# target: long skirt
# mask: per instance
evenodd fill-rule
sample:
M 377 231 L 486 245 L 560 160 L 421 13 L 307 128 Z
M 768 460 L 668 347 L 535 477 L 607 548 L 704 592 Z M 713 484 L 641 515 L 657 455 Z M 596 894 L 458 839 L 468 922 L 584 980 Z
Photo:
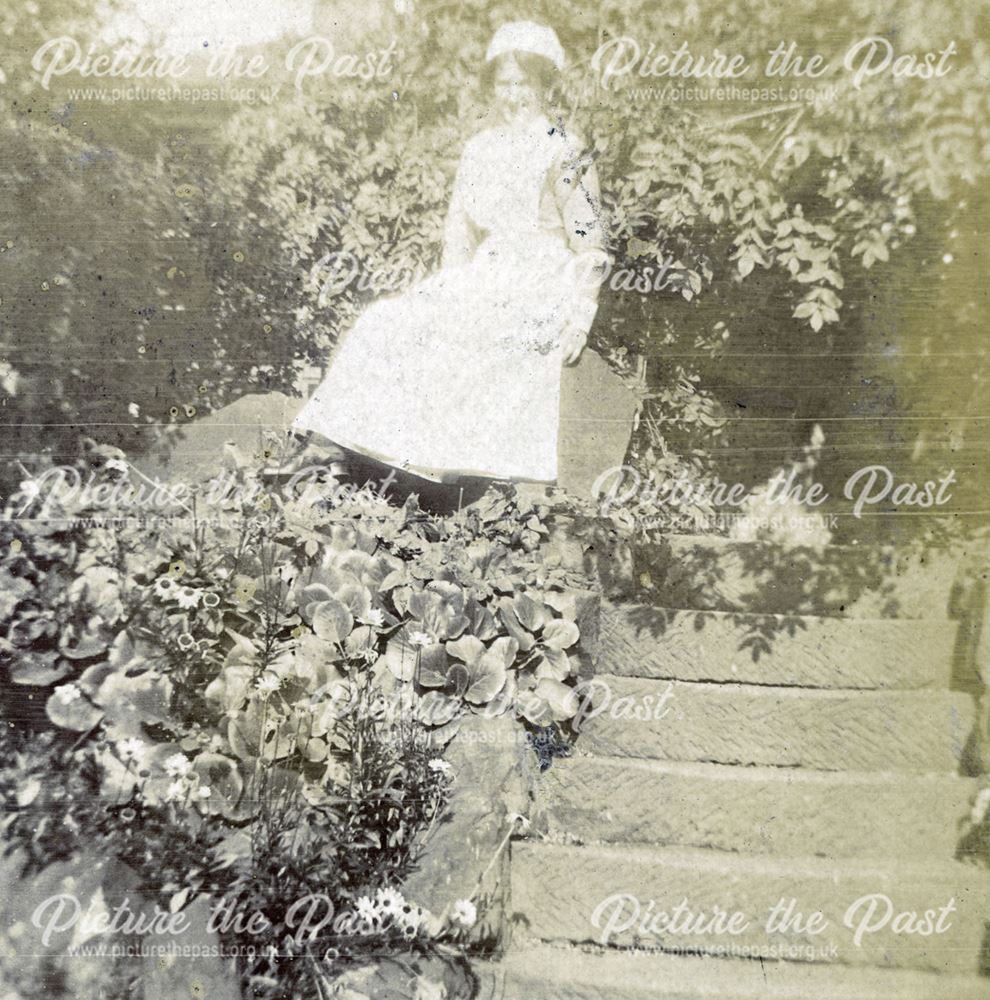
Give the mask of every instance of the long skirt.
M 561 240 L 537 235 L 524 240 L 494 239 L 483 242 L 468 265 L 445 268 L 402 293 L 373 303 L 342 338 L 325 378 L 294 421 L 294 429 L 314 431 L 344 447 L 412 473 L 439 481 L 471 476 L 552 483 L 557 477 L 557 445 L 561 373 L 561 336 L 570 324 L 578 284 L 571 253 Z

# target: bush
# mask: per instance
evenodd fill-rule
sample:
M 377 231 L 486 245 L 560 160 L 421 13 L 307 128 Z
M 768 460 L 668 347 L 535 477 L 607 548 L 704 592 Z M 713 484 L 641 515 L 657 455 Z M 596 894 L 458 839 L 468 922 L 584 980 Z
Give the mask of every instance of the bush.
M 259 949 L 245 976 L 271 976 L 271 953 L 318 957 L 331 948 L 338 964 L 391 947 L 429 953 L 438 937 L 456 938 L 457 930 L 396 897 L 427 834 L 443 815 L 448 777 L 441 750 L 467 713 L 513 714 L 532 729 L 568 723 L 579 707 L 573 688 L 584 666 L 573 586 L 584 579 L 566 568 L 551 539 L 553 510 L 520 504 L 511 490 L 492 492 L 474 508 L 449 518 L 426 517 L 412 501 L 399 508 L 368 491 L 351 491 L 305 476 L 277 493 L 248 470 L 207 503 L 211 487 L 156 512 L 165 526 L 152 533 L 137 519 L 124 524 L 92 497 L 71 508 L 30 487 L 13 501 L 21 516 L 3 526 L 3 662 L 5 701 L 3 798 L 11 813 L 6 832 L 33 872 L 87 848 L 126 863 L 164 908 L 175 910 L 202 894 L 266 915 L 266 932 L 238 942 Z M 376 921 L 299 940 L 286 917 L 296 899 L 313 894 Z M 118 456 L 97 448 L 84 472 L 109 487 L 125 483 Z M 44 704 L 44 715 L 24 713 L 31 704 Z

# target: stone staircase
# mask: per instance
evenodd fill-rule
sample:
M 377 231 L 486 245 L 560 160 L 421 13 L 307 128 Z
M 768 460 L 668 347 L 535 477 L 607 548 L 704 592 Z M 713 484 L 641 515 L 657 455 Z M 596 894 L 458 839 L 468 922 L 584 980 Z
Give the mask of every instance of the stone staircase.
M 558 762 L 539 780 L 536 834 L 512 844 L 510 900 L 511 942 L 504 957 L 482 972 L 483 995 L 504 1000 L 621 1000 L 723 998 L 774 1000 L 966 1000 L 990 997 L 990 978 L 984 977 L 990 880 L 984 870 L 954 859 L 959 822 L 967 813 L 977 780 L 961 776 L 977 711 L 974 697 L 958 688 L 960 625 L 945 615 L 952 563 L 923 558 L 923 574 L 900 565 L 881 603 L 868 577 L 855 595 L 791 590 L 792 614 L 783 613 L 788 595 L 772 584 L 788 572 L 758 546 L 684 538 L 674 540 L 675 558 L 715 567 L 714 584 L 675 607 L 603 606 L 599 660 L 589 710 L 572 758 Z M 867 564 L 867 552 L 826 553 L 825 562 Z M 683 904 L 680 929 L 653 919 Z M 768 929 L 766 919 L 775 905 L 792 923 Z

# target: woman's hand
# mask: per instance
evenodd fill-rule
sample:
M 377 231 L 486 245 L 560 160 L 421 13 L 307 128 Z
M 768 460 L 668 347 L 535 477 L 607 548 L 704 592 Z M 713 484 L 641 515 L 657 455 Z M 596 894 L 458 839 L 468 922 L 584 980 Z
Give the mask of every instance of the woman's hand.
M 587 342 L 587 333 L 576 327 L 570 327 L 564 334 L 561 340 L 562 357 L 564 364 L 572 365 L 577 362 Z

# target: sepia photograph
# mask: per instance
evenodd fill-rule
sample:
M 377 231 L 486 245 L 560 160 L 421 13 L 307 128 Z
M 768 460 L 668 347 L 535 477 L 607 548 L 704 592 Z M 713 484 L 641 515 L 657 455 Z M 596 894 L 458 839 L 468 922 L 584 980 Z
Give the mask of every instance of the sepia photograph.
M 556 0 L 9 0 L 0 11 L 0 1000 L 986 1000 L 990 995 L 990 117 L 990 7 L 981 0 Z

